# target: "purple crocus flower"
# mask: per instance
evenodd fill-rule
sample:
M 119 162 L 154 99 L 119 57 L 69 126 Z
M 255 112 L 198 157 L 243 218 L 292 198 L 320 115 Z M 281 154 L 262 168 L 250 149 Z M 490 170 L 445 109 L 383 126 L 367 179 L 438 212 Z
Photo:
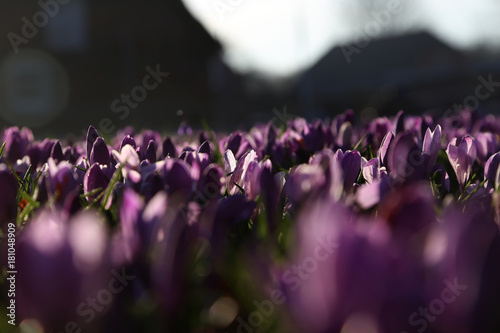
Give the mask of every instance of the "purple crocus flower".
M 245 190 L 245 182 L 244 182 L 247 171 L 251 162 L 257 162 L 257 154 L 252 150 L 251 150 L 241 156 L 237 163 L 233 173 L 230 179 L 230 182 L 228 190 L 231 195 L 235 194 L 240 192 L 239 186 Z
M 347 122 L 341 125 L 337 138 L 337 145 L 343 149 L 351 149 L 354 143 L 353 130 L 351 123 Z
M 473 138 L 467 135 L 458 140 L 457 138 L 453 138 L 448 145 L 446 152 L 450 161 L 451 165 L 455 171 L 457 178 L 458 182 L 462 189 L 466 183 L 469 177 L 471 169 L 473 163 L 476 158 L 476 146 Z
M 156 241 L 153 237 L 158 230 L 160 220 L 164 218 L 167 207 L 167 195 L 164 191 L 160 191 L 145 204 L 140 196 L 130 188 L 125 188 L 119 208 L 120 226 L 118 233 L 114 235 L 112 243 L 112 261 L 115 266 L 121 266 L 126 264 L 135 263 L 143 265 L 149 262 L 148 256 L 151 250 L 152 243 Z
M 380 202 L 388 191 L 390 190 L 392 182 L 386 171 L 385 167 L 378 168 L 378 160 L 376 157 L 365 163 L 362 168 L 363 176 L 366 181 L 367 182 L 357 189 L 356 196 L 356 202 L 364 209 L 368 209 L 374 206 Z
M 18 159 L 22 159 L 24 155 L 28 152 L 30 143 L 34 141 L 33 134 L 30 129 L 22 127 L 21 131 L 18 127 L 10 127 L 4 131 L 2 140 L 5 144 L 4 156 L 10 163 L 14 163 Z
M 364 314 L 364 318 L 370 318 L 370 330 L 381 332 L 397 332 L 409 328 L 408 316 L 420 306 L 424 283 L 423 274 L 425 269 L 414 252 L 415 244 L 407 239 L 409 228 L 422 232 L 423 223 L 432 223 L 432 219 L 428 221 L 418 221 L 420 209 L 425 208 L 423 219 L 427 217 L 427 212 L 431 212 L 430 217 L 434 218 L 432 204 L 421 198 L 422 191 L 412 187 L 409 191 L 418 193 L 407 201 L 401 193 L 401 212 L 406 211 L 407 215 L 398 213 L 388 218 L 392 220 L 389 224 L 383 219 L 372 219 L 369 224 L 353 215 L 342 205 L 325 200 L 316 200 L 308 205 L 304 205 L 296 221 L 297 233 L 296 253 L 291 260 L 287 270 L 280 276 L 281 284 L 286 292 L 286 298 L 293 314 L 305 332 L 337 332 L 349 325 L 356 315 Z M 410 214 L 414 216 L 411 220 L 405 220 Z M 417 226 L 411 226 L 417 220 Z
M 169 196 L 167 212 L 163 218 L 158 221 L 158 227 L 153 235 L 152 251 L 155 253 L 151 267 L 151 275 L 153 290 L 159 298 L 162 312 L 167 323 L 177 317 L 181 311 L 183 302 L 187 293 L 186 288 L 188 283 L 187 276 L 188 269 L 191 263 L 190 259 L 192 254 L 190 250 L 194 248 L 194 242 L 196 238 L 198 226 L 189 224 L 177 203 L 173 203 Z
M 102 192 L 108 187 L 109 180 L 103 172 L 99 164 L 95 162 L 89 169 L 86 173 L 84 177 L 83 184 L 84 192 L 89 193 L 98 189 L 101 189 L 92 195 L 87 196 L 87 201 L 91 202 L 97 198 L 100 194 Z
M 392 125 L 390 121 L 387 117 L 377 117 L 369 124 L 368 129 L 368 133 L 371 138 L 371 142 L 373 143 L 374 147 L 379 147 L 383 139 L 392 129 Z
M 140 236 L 138 230 L 138 222 L 144 206 L 144 204 L 140 197 L 130 188 L 126 188 L 123 195 L 119 213 L 120 219 L 120 227 L 119 242 L 120 254 L 129 262 L 135 259 L 140 247 Z
M 226 178 L 226 187 L 229 191 L 230 188 L 232 188 L 231 179 L 233 173 L 236 167 L 237 161 L 234 156 L 233 152 L 230 150 L 226 150 L 224 153 L 224 159 L 223 161 L 224 171 Z
M 388 163 L 387 164 L 387 160 L 389 149 L 394 138 L 394 134 L 391 132 L 387 132 L 383 139 L 379 149 L 377 152 L 377 157 L 380 164 L 379 166 L 383 166 L 387 167 Z
M 499 171 L 500 161 L 500 152 L 496 152 L 498 153 L 493 154 L 487 161 L 484 168 L 484 178 L 489 180 L 487 182 L 488 187 L 497 189 L 500 184 L 500 175 Z
M 123 146 L 120 152 L 113 150 L 112 153 L 114 157 L 120 165 L 123 165 L 122 172 L 123 177 L 129 180 L 134 183 L 139 183 L 141 179 L 141 175 L 139 172 L 140 159 L 138 154 L 134 148 L 131 145 L 127 144 Z M 117 169 L 119 166 L 117 164 Z
M 303 123 L 300 129 L 298 128 L 296 129 L 303 139 L 305 145 L 305 149 L 310 152 L 315 152 L 320 150 L 324 148 L 325 142 L 325 130 L 322 121 L 319 120 L 312 124 L 307 124 L 304 118 L 295 118 L 292 122 L 302 121 Z M 347 149 L 349 144 L 352 139 L 352 131 L 351 131 L 343 125 L 340 130 L 341 130 L 341 136 L 346 142 L 342 142 L 342 146 L 346 145 Z
M 411 133 L 401 133 L 396 136 L 393 143 L 391 145 L 388 154 L 387 163 L 387 168 L 391 176 L 397 183 L 406 182 L 418 181 L 423 179 L 425 174 L 425 161 L 421 150 L 415 141 Z
M 361 208 L 366 209 L 371 208 L 379 203 L 389 191 L 391 188 L 392 181 L 385 171 L 380 173 L 379 178 L 374 180 L 369 183 L 363 185 L 357 189 L 356 196 L 356 201 Z
M 176 148 L 171 139 L 172 138 L 167 137 L 163 140 L 162 145 L 162 158 L 164 159 L 168 157 L 177 157 L 177 152 Z
M 78 320 L 77 310 L 86 299 L 92 295 L 96 295 L 99 290 L 106 288 L 110 266 L 107 256 L 107 247 L 108 237 L 104 226 L 95 214 L 90 212 L 73 217 L 68 223 L 63 214 L 57 212 L 43 211 L 29 223 L 20 235 L 17 245 L 17 275 L 16 302 L 21 320 L 27 318 L 36 319 L 43 327 L 45 331 L 64 331 L 68 322 Z
M 97 163 L 104 166 L 110 166 L 111 161 L 110 157 L 110 153 L 108 148 L 103 138 L 102 137 L 98 137 L 93 144 L 90 156 L 90 165 Z
M 203 171 L 198 182 L 197 189 L 194 200 L 200 204 L 205 204 L 213 200 L 219 199 L 222 193 L 221 193 L 225 179 L 223 172 L 220 166 L 216 164 L 209 164 Z
M 440 125 L 437 125 L 434 131 L 431 131 L 430 128 L 427 128 L 422 145 L 422 151 L 424 155 L 424 159 L 426 167 L 426 175 L 429 176 L 433 168 L 436 163 L 439 151 L 441 148 L 441 134 L 442 130 Z
M 52 147 L 50 155 L 51 158 L 57 163 L 66 159 L 65 158 L 63 151 L 62 146 L 59 140 L 57 140 Z
M 43 141 L 32 144 L 27 153 L 29 155 L 32 165 L 36 168 L 43 166 L 47 161 L 51 154 L 52 148 L 54 142 L 49 139 L 44 139 Z
M 78 181 L 78 177 L 74 167 L 70 163 L 63 161 L 57 164 L 52 158 L 49 158 L 47 165 L 47 172 L 43 179 L 46 179 L 48 197 L 55 198 L 56 202 L 61 203 L 65 200 L 69 193 L 75 191 L 80 191 L 81 185 Z
M 193 194 L 195 183 L 191 175 L 191 172 L 189 166 L 185 161 L 177 159 L 167 158 L 162 171 L 162 175 L 164 187 L 169 196 L 169 199 L 172 204 L 183 205 L 191 196 Z
M 223 263 L 227 254 L 228 234 L 235 234 L 240 222 L 248 220 L 254 211 L 256 206 L 256 202 L 246 200 L 245 196 L 241 194 L 236 194 L 225 198 L 221 199 L 212 223 L 212 232 L 210 236 L 210 241 L 212 245 L 212 259 L 216 264 L 216 266 Z
M 157 159 L 156 155 L 157 155 L 155 143 L 153 140 L 150 140 L 145 153 L 145 160 L 146 158 L 149 162 L 154 163 L 158 160 Z
M 133 147 L 134 149 L 135 150 L 137 146 L 135 140 L 129 135 L 127 135 L 122 139 L 119 150 L 120 152 L 124 146 L 129 145 Z
M 242 134 L 238 132 L 235 132 L 226 139 L 221 140 L 219 146 L 220 151 L 231 150 L 238 161 L 247 150 L 249 145 L 249 143 Z
M 381 216 L 388 225 L 391 231 L 393 240 L 404 244 L 408 245 L 408 241 L 415 237 L 425 235 L 430 226 L 436 221 L 434 209 L 434 200 L 427 189 L 419 184 L 410 184 L 390 193 L 381 203 L 380 212 Z M 416 243 L 410 246 L 410 250 L 418 252 L 420 244 L 415 240 Z
M 87 160 L 90 161 L 91 154 L 94 142 L 96 141 L 99 136 L 97 131 L 93 126 L 89 126 L 87 133 L 86 140 L 86 144 Z
M 442 223 L 434 224 L 426 244 L 425 261 L 433 270 L 435 278 L 431 280 L 427 289 L 427 304 L 440 295 L 445 287 L 452 292 L 451 296 L 454 302 L 446 301 L 446 310 L 432 322 L 427 325 L 432 331 L 454 332 L 461 331 L 469 333 L 478 332 L 495 332 L 500 326 L 495 311 L 500 305 L 498 298 L 500 291 L 497 283 L 500 273 L 497 263 L 500 252 L 500 237 L 498 227 L 490 214 L 482 209 L 480 205 L 469 205 L 466 210 L 462 207 L 452 206 L 445 210 Z
M 353 125 L 355 116 L 353 110 L 348 110 L 343 113 L 336 116 L 335 117 L 332 121 L 331 126 L 331 131 L 334 138 L 339 136 L 340 130 L 343 124 L 348 122 Z
M 287 195 L 292 205 L 298 205 L 304 201 L 309 196 L 319 196 L 327 188 L 327 180 L 323 169 L 321 165 L 309 164 L 301 164 L 293 169 L 287 179 L 286 183 L 283 189 Z
M 496 138 L 494 134 L 489 132 L 484 132 L 486 133 L 480 132 L 482 133 L 477 134 L 475 141 L 477 153 L 477 158 L 480 164 L 484 165 L 488 158 L 497 151 L 497 142 Z
M 349 190 L 353 188 L 358 176 L 361 169 L 361 154 L 357 151 L 347 151 L 343 154 L 341 150 L 339 150 L 334 154 L 334 159 L 338 159 L 338 161 L 342 167 L 343 171 L 344 179 L 344 189 Z
M 364 178 L 368 184 L 372 183 L 374 180 L 378 180 L 380 176 L 380 171 L 378 165 L 378 158 L 374 158 L 369 161 L 367 161 L 363 164 L 362 169 L 362 173 Z

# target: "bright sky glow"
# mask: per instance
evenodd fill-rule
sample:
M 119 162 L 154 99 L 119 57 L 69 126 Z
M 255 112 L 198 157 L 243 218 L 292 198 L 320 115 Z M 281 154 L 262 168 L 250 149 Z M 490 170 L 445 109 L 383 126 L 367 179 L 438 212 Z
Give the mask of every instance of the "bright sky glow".
M 356 20 L 356 14 L 350 0 L 183 0 L 190 11 L 224 47 L 224 55 L 228 64 L 239 71 L 246 72 L 256 71 L 278 76 L 290 75 L 308 67 L 316 62 L 331 48 L 352 39 L 363 26 L 362 22 Z M 417 3 L 407 0 L 400 0 L 402 6 L 411 3 L 411 11 L 403 12 L 404 17 L 395 17 L 394 24 L 396 29 L 427 29 L 455 47 L 470 48 L 483 44 L 500 46 L 500 3 L 496 0 L 422 0 Z

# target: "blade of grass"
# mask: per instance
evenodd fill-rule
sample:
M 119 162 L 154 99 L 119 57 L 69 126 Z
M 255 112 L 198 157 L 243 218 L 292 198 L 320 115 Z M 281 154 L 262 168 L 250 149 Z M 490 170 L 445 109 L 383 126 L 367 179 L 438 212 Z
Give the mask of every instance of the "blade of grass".
M 76 165 L 74 165 L 72 166 L 84 172 L 87 172 L 87 169 L 81 167 Z
M 97 194 L 102 191 L 103 191 L 103 188 L 97 188 L 89 192 L 85 193 L 79 196 L 84 199 L 86 198 Z
M 462 200 L 461 201 L 461 202 L 465 202 L 466 201 L 474 194 L 484 185 L 487 180 L 488 179 L 485 179 L 472 191 Z
M 4 142 L 1 147 L 0 150 L 0 159 L 2 158 L 4 150 L 5 150 L 6 142 Z
M 243 193 L 241 194 L 245 194 L 245 192 L 243 188 L 239 185 L 237 183 L 233 182 L 233 184 Z
M 112 177 L 108 186 L 104 192 L 102 193 L 105 193 L 104 198 L 104 199 L 101 203 L 101 207 L 106 210 L 106 206 L 110 196 L 117 182 L 118 182 L 121 175 L 121 172 L 125 164 L 121 164 L 117 170 L 115 172 Z
M 365 134 L 355 145 L 352 150 L 359 150 L 359 148 L 361 145 L 363 141 L 367 136 L 367 134 Z
M 27 201 L 36 208 L 38 208 L 40 204 L 30 195 L 23 190 L 25 189 L 19 189 L 19 193 L 23 199 L 24 199 Z

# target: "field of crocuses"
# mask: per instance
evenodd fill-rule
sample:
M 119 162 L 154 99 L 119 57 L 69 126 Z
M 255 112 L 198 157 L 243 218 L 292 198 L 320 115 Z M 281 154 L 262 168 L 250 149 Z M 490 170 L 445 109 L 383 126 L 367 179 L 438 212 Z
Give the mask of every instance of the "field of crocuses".
M 105 140 L 91 125 L 86 138 L 74 142 L 51 139 L 35 141 L 31 129 L 14 127 L 3 130 L 0 166 L 0 224 L 2 229 L 1 320 L 0 331 L 49 332 L 305 332 L 379 333 L 444 332 L 463 333 L 500 332 L 500 167 L 500 118 L 466 110 L 452 118 L 398 114 L 393 118 L 380 117 L 359 125 L 350 110 L 331 119 L 310 122 L 296 117 L 280 128 L 271 123 L 256 125 L 249 132 L 215 133 L 208 129 L 197 132 L 184 125 L 170 137 L 148 129 L 137 133 L 130 127 Z

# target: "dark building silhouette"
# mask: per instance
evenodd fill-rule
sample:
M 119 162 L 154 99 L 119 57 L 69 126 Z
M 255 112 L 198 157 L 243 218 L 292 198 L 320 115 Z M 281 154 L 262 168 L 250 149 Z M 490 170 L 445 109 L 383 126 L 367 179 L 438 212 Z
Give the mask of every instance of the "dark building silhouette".
M 186 117 L 193 119 L 209 116 L 213 95 L 209 84 L 208 63 L 220 53 L 220 46 L 187 11 L 180 0 L 159 1 L 101 1 L 73 0 L 65 5 L 61 5 L 56 15 L 48 21 L 28 43 L 18 45 L 20 52 L 16 55 L 8 38 L 2 38 L 0 44 L 0 60 L 21 58 L 33 49 L 48 53 L 66 71 L 69 90 L 68 103 L 61 114 L 47 124 L 37 129 L 40 134 L 61 134 L 72 132 L 78 135 L 89 123 L 97 126 L 104 117 L 110 121 L 105 127 L 118 129 L 130 125 L 141 127 L 145 126 L 166 130 L 175 130 L 180 122 L 177 110 L 183 110 Z M 22 37 L 23 16 L 32 22 L 33 16 L 42 10 L 36 2 L 21 1 L 15 3 L 3 1 L 0 5 L 0 34 L 6 36 L 11 32 Z M 125 112 L 112 112 L 111 103 L 123 94 L 130 94 L 134 87 L 142 85 L 148 66 L 154 70 L 158 66 L 162 72 L 168 72 L 169 76 L 153 90 L 147 92 L 147 97 L 134 108 L 130 108 L 129 116 L 123 117 Z M 0 127 L 12 124 L 0 118 Z M 14 60 L 21 67 L 32 58 L 25 61 Z M 24 92 L 19 94 L 30 98 Z
M 368 108 L 376 110 L 378 114 L 393 114 L 401 109 L 410 112 L 419 113 L 428 109 L 450 108 L 456 103 L 461 104 L 467 96 L 475 93 L 476 86 L 480 83 L 477 78 L 481 75 L 486 78 L 491 74 L 500 82 L 500 62 L 494 58 L 482 58 L 460 52 L 450 47 L 428 33 L 424 32 L 374 40 L 364 47 L 349 45 L 335 47 L 308 71 L 301 78 L 297 88 L 297 93 L 301 112 L 315 116 L 321 116 L 349 108 L 358 111 Z M 482 102 L 481 108 L 498 102 L 500 91 L 495 91 L 488 101 Z

